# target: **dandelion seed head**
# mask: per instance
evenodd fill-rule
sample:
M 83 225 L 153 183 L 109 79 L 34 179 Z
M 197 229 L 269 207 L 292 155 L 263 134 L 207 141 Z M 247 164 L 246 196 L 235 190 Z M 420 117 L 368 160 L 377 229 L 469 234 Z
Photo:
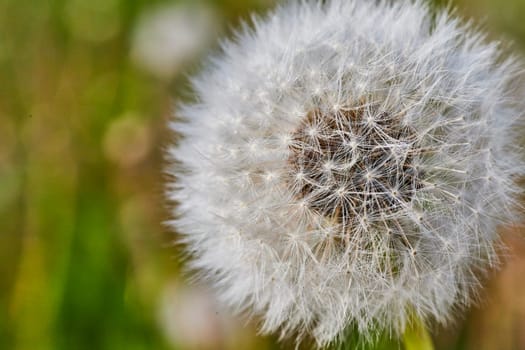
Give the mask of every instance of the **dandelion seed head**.
M 513 58 L 504 58 L 498 45 L 486 42 L 483 36 L 445 12 L 433 13 L 420 1 L 354 1 L 332 0 L 323 5 L 313 1 L 290 1 L 237 35 L 235 41 L 224 42 L 222 53 L 211 59 L 209 67 L 192 80 L 197 101 L 181 107 L 180 114 L 184 120 L 173 124 L 173 129 L 184 137 L 168 151 L 175 161 L 170 171 L 177 179 L 167 194 L 177 205 L 174 226 L 192 257 L 190 265 L 214 283 L 219 297 L 236 310 L 261 316 L 263 332 L 280 332 L 282 337 L 311 335 L 321 347 L 339 339 L 351 325 L 370 338 L 377 329 L 401 334 L 412 311 L 424 320 L 445 323 L 453 317 L 453 311 L 472 302 L 479 284 L 480 272 L 497 264 L 497 225 L 516 218 L 516 199 L 521 190 L 514 184 L 525 168 L 516 139 L 524 104 L 513 96 L 520 67 Z

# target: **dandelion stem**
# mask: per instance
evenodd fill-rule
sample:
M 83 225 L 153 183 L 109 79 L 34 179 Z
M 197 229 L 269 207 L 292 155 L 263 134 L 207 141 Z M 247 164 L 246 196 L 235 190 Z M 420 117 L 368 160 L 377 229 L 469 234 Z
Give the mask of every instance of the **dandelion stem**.
M 403 335 L 403 341 L 405 350 L 432 350 L 434 349 L 431 337 L 427 330 L 423 321 L 418 317 L 415 314 L 412 318 Z

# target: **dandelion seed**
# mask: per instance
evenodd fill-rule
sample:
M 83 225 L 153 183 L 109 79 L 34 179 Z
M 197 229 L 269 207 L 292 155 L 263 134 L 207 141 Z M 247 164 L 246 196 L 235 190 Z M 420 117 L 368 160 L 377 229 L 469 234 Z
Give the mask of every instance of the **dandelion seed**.
M 470 304 L 480 277 L 477 273 L 496 264 L 497 224 L 511 221 L 519 190 L 513 182 L 525 172 L 515 132 L 523 113 L 523 104 L 512 95 L 520 67 L 514 60 L 504 58 L 498 46 L 485 42 L 485 37 L 443 12 L 434 14 L 420 1 L 398 1 L 332 0 L 323 5 L 313 1 L 291 1 L 237 36 L 236 42 L 224 42 L 223 51 L 192 83 L 199 101 L 180 108 L 184 121 L 172 124 L 175 131 L 185 137 L 168 151 L 175 164 L 170 171 L 178 180 L 169 189 L 169 198 L 177 202 L 175 226 L 193 257 L 190 264 L 215 283 L 220 298 L 236 309 L 261 316 L 263 332 L 279 331 L 282 337 L 312 335 L 321 347 L 339 339 L 349 327 L 356 327 L 365 337 L 380 329 L 399 335 L 407 326 L 411 310 L 425 321 L 447 322 L 453 310 Z M 232 246 L 230 232 L 241 232 Z M 237 180 L 247 173 L 249 181 Z M 217 124 L 218 115 L 226 122 Z

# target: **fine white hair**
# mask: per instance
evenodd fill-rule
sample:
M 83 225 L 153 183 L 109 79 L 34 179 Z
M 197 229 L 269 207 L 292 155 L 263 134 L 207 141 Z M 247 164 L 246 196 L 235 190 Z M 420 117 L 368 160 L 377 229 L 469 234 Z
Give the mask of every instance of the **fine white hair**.
M 180 106 L 172 130 L 183 137 L 168 150 L 172 180 L 168 185 L 168 198 L 176 203 L 172 225 L 191 257 L 189 264 L 215 285 L 219 298 L 238 311 L 260 316 L 262 332 L 279 332 L 282 337 L 311 335 L 321 347 L 337 340 L 351 326 L 370 338 L 377 329 L 400 334 L 414 314 L 426 322 L 447 323 L 454 310 L 472 302 L 483 271 L 497 264 L 498 225 L 515 219 L 519 187 L 514 183 L 525 171 L 516 136 L 525 105 L 515 95 L 521 71 L 516 59 L 505 57 L 499 44 L 487 41 L 485 36 L 444 11 L 431 11 L 423 1 L 396 1 L 334 0 L 323 3 L 315 1 L 291 1 L 238 32 L 234 40 L 223 43 L 222 49 L 192 81 L 196 101 Z

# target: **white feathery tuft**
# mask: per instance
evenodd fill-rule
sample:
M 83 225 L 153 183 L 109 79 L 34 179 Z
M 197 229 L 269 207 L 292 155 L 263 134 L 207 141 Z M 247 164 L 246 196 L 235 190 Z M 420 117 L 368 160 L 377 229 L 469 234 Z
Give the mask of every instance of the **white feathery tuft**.
M 377 329 L 401 334 L 413 312 L 426 321 L 447 322 L 454 311 L 473 301 L 481 272 L 497 264 L 498 224 L 513 221 L 520 189 L 514 182 L 525 170 L 516 130 L 523 116 L 524 104 L 514 96 L 521 67 L 513 58 L 505 58 L 499 46 L 445 12 L 434 13 L 421 1 L 398 1 L 333 0 L 323 4 L 313 1 L 290 1 L 262 19 L 254 19 L 253 29 L 243 29 L 234 41 L 223 43 L 222 53 L 211 59 L 208 67 L 192 81 L 197 101 L 179 108 L 183 121 L 172 123 L 172 129 L 184 137 L 169 150 L 174 181 L 168 185 L 168 198 L 177 203 L 173 225 L 192 257 L 190 265 L 214 283 L 221 299 L 241 312 L 246 311 L 262 317 L 262 332 L 280 332 L 282 337 L 312 335 L 321 347 L 338 339 L 350 325 L 370 338 Z

